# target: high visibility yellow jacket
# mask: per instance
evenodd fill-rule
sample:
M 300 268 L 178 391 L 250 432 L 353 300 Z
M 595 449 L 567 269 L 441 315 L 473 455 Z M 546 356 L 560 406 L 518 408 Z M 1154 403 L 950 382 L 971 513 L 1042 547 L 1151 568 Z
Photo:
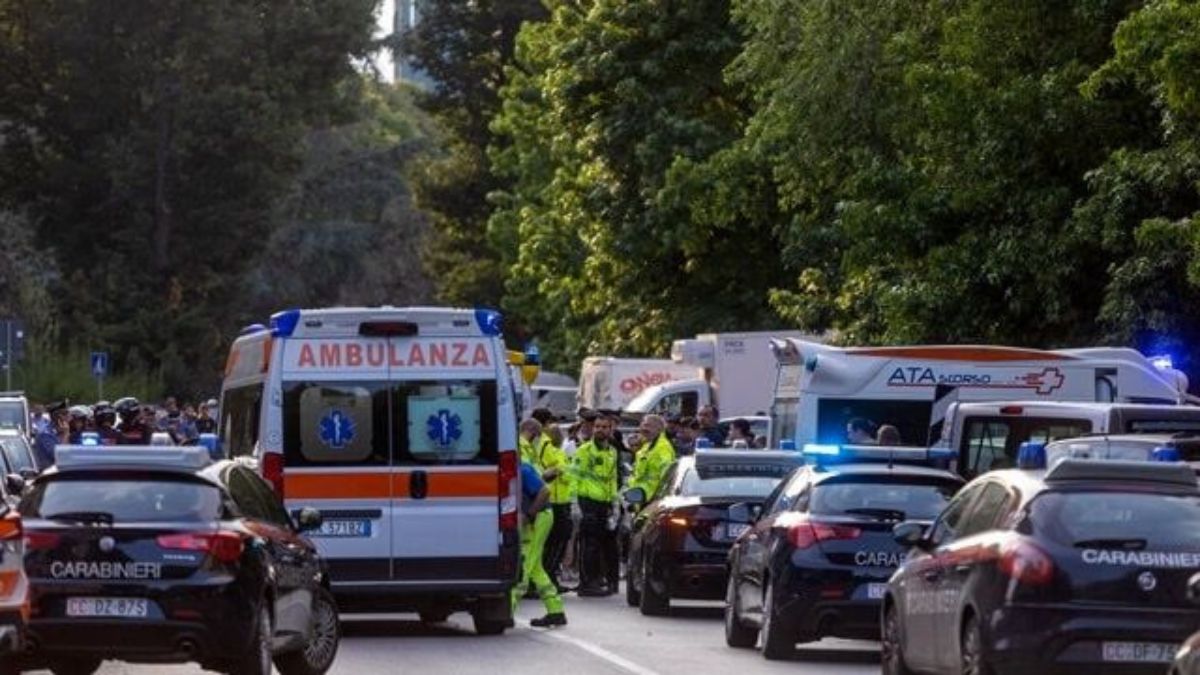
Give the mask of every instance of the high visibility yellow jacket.
M 541 472 L 541 468 L 537 463 L 538 445 L 542 442 L 542 438 L 537 439 L 536 443 L 528 440 L 522 435 L 518 434 L 518 448 L 521 461 L 532 465 L 539 470 L 539 475 Z
M 537 452 L 537 460 L 535 464 L 542 474 L 552 469 L 559 469 L 559 476 L 547 483 L 550 493 L 550 504 L 569 504 L 573 497 L 573 482 L 568 457 L 563 449 L 554 445 L 547 436 L 542 436 Z
M 656 494 L 667 471 L 676 458 L 674 447 L 663 432 L 650 446 L 644 447 L 637 454 L 629 487 L 640 487 L 645 491 L 647 502 Z
M 578 448 L 574 457 L 572 472 L 573 486 L 578 497 L 605 502 L 610 502 L 617 497 L 618 481 L 618 452 L 612 445 L 602 448 L 593 441 L 588 441 Z

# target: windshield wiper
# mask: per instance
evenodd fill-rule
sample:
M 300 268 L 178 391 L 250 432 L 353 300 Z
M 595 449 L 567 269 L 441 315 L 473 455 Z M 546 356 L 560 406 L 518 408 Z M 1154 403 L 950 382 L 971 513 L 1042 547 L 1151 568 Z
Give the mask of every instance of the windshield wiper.
M 883 520 L 905 520 L 906 516 L 905 512 L 897 509 L 879 508 L 852 508 L 842 511 L 847 514 L 856 515 L 873 516 Z
M 56 521 L 111 525 L 114 521 L 114 517 L 112 513 L 96 511 L 79 511 L 75 512 L 62 512 L 46 517 L 46 520 Z
M 1083 548 L 1118 549 L 1131 550 L 1141 550 L 1145 548 L 1147 544 L 1147 540 L 1143 538 L 1097 538 L 1078 541 L 1073 544 L 1074 547 Z

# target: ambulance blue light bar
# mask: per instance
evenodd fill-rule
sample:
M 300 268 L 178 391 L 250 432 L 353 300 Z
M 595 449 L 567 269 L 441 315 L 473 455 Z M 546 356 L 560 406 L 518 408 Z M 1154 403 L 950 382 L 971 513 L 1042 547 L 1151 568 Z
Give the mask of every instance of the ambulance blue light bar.
M 100 446 L 62 445 L 55 449 L 55 466 L 60 470 L 108 468 L 125 469 L 152 469 L 191 472 L 209 465 L 212 461 L 206 448 L 199 446 Z
M 492 309 L 484 308 L 475 308 L 475 318 L 481 332 L 486 336 L 501 336 L 503 329 L 503 317 L 500 312 Z
M 297 309 L 290 309 L 273 314 L 270 319 L 270 330 L 275 337 L 288 337 L 292 336 L 301 318 L 301 312 Z
M 938 466 L 942 461 L 942 455 L 924 447 L 904 446 L 852 445 L 815 444 L 804 444 L 802 453 L 808 461 L 817 464 L 852 463 L 888 463 L 929 466 Z

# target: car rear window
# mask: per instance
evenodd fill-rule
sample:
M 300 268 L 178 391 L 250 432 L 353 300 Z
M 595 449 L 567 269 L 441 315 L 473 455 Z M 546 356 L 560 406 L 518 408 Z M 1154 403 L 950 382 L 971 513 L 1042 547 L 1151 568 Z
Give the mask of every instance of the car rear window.
M 933 520 L 961 486 L 958 482 L 934 478 L 913 476 L 840 476 L 833 479 L 821 482 L 814 488 L 809 508 L 812 513 L 827 515 L 859 514 L 868 515 L 873 513 L 894 515 L 896 519 Z
M 150 477 L 142 475 L 72 477 L 60 476 L 37 482 L 22 500 L 18 510 L 26 518 L 90 520 L 94 518 L 122 522 L 184 522 L 217 520 L 221 513 L 221 494 L 217 487 L 203 482 L 165 478 Z
M 1035 531 L 1053 541 L 1070 546 L 1086 546 L 1092 548 L 1119 548 L 1129 550 L 1200 550 L 1200 496 L 1170 493 L 1098 491 L 1052 491 L 1038 496 L 1030 505 L 1030 519 Z
M 716 497 L 732 496 L 743 497 L 765 497 L 775 488 L 783 477 L 790 473 L 794 466 L 775 463 L 748 463 L 707 465 L 690 468 L 682 479 L 681 493 L 685 496 Z
M 0 438 L 0 447 L 8 464 L 13 471 L 20 472 L 24 470 L 36 470 L 27 442 L 23 438 L 15 437 Z

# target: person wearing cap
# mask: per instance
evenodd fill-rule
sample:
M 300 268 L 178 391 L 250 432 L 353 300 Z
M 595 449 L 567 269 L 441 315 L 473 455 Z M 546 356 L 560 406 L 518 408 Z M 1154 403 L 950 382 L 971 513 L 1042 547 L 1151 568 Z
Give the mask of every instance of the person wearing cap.
M 46 410 L 49 416 L 49 424 L 38 433 L 34 440 L 34 450 L 39 470 L 44 470 L 54 465 L 55 461 L 55 450 L 58 444 L 66 444 L 69 439 L 68 404 L 65 400 L 46 405 Z
M 636 456 L 630 488 L 639 487 L 644 490 L 646 503 L 656 494 L 665 475 L 676 458 L 675 448 L 665 434 L 665 422 L 660 415 L 648 415 L 643 418 L 638 431 L 647 442 Z

